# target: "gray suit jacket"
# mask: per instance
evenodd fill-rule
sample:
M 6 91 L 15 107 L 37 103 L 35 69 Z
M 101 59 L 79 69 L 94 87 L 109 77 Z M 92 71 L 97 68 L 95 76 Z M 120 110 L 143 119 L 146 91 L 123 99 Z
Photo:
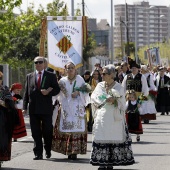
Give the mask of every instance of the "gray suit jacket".
M 57 82 L 56 75 L 45 70 L 42 78 L 41 85 L 40 89 L 37 88 L 36 79 L 36 73 L 34 72 L 27 75 L 25 86 L 25 91 L 23 99 L 23 109 L 26 110 L 27 110 L 27 106 L 29 102 L 29 114 L 52 114 L 53 110 L 52 103 L 52 96 L 58 95 L 57 94 L 61 91 Z M 47 95 L 43 95 L 40 90 L 43 89 L 49 89 L 47 88 L 51 87 L 54 89 Z

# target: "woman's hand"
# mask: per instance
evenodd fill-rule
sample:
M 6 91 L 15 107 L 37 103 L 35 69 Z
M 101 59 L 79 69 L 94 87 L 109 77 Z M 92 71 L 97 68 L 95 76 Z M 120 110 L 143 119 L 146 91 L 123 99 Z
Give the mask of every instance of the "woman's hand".
M 106 102 L 113 104 L 114 102 L 114 98 L 112 97 L 110 97 L 106 99 Z
M 139 108 L 142 106 L 139 104 L 136 106 Z
M 76 98 L 79 94 L 79 93 L 80 92 L 76 91 L 71 94 L 72 98 Z

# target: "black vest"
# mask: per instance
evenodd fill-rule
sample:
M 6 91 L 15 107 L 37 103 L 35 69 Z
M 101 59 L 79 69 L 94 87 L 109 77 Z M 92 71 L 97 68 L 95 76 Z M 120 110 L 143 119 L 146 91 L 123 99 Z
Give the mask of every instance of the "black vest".
M 131 101 L 128 101 L 128 106 L 127 111 L 131 113 L 135 111 L 137 107 L 137 103 L 134 105 L 131 104 Z
M 142 90 L 142 81 L 141 80 L 142 74 L 138 73 L 135 77 L 134 80 L 132 74 L 133 73 L 127 75 L 126 88 L 128 90 L 132 90 L 132 89 L 136 91 L 137 92 L 141 92 Z

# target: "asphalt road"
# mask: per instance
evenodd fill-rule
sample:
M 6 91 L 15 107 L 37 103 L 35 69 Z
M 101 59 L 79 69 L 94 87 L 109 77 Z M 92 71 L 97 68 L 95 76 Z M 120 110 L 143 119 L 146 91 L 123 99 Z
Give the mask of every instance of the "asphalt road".
M 141 141 L 136 143 L 136 136 L 132 134 L 132 142 L 133 140 L 132 146 L 136 163 L 130 166 L 120 166 L 114 167 L 114 169 L 143 170 L 170 170 L 170 116 L 164 115 L 166 116 L 160 116 L 160 114 L 157 114 L 157 120 L 152 121 L 148 124 L 143 124 L 144 133 L 141 137 Z M 18 142 L 12 143 L 12 157 L 11 161 L 4 162 L 2 166 L 2 170 L 95 170 L 99 169 L 89 164 L 89 161 L 91 149 L 91 134 L 88 135 L 88 147 L 86 155 L 78 155 L 78 159 L 75 161 L 67 159 L 67 156 L 54 152 L 53 151 L 51 159 L 46 160 L 45 155 L 43 160 L 39 160 L 37 161 L 33 160 L 34 155 L 32 150 L 33 146 L 33 141 L 31 135 L 29 124 L 29 119 L 26 115 L 25 120 L 27 128 L 28 136 L 24 138 L 19 139 Z

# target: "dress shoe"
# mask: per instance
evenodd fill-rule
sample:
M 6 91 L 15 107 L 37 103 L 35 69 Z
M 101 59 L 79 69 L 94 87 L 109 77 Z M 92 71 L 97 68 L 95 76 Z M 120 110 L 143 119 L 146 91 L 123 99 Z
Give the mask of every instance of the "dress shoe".
M 36 155 L 34 159 L 33 157 L 33 160 L 42 160 L 43 158 L 43 156 L 41 155 L 37 155 L 37 157 Z
M 17 139 L 14 139 L 13 142 L 17 142 Z
M 100 170 L 106 170 L 106 167 L 105 166 L 101 166 L 97 169 Z
M 51 157 L 51 152 L 47 152 L 49 153 L 46 153 L 46 157 L 47 159 Z
M 107 170 L 113 170 L 113 166 L 107 166 Z
M 71 159 L 71 155 L 68 155 L 68 159 Z
M 165 113 L 163 112 L 159 115 L 165 115 Z
M 137 136 L 136 139 L 139 143 L 140 140 L 140 136 Z
M 166 112 L 167 115 L 169 115 L 169 112 Z
M 77 154 L 72 154 L 71 158 L 72 160 L 76 160 L 77 158 Z

